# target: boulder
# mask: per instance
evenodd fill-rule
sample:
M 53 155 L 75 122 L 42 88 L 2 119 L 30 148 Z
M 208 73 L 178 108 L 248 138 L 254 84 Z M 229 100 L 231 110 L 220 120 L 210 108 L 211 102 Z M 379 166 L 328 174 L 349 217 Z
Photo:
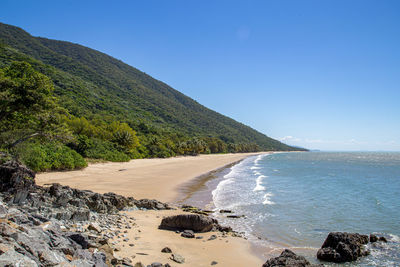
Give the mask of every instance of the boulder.
M 164 210 L 171 209 L 168 204 L 164 203 L 161 202 L 154 199 L 150 200 L 151 199 L 143 199 L 139 200 L 135 200 L 134 203 L 136 207 L 141 208 L 157 210 Z
M 0 255 L 0 266 L 16 266 L 33 267 L 37 267 L 38 265 L 37 263 L 28 257 L 21 254 L 13 250 L 10 250 Z
M 0 165 L 0 192 L 6 192 L 10 195 L 8 201 L 15 204 L 20 204 L 24 203 L 28 196 L 30 191 L 31 191 L 36 187 L 34 177 L 35 177 L 35 173 L 19 162 L 14 160 L 10 160 Z
M 167 218 L 162 219 L 161 223 L 159 227 L 160 229 L 175 230 L 179 229 L 184 230 L 192 230 L 196 232 L 207 232 L 213 230 L 214 226 L 218 224 L 217 220 L 207 217 L 203 215 L 193 214 L 181 214 L 183 215 L 178 215 L 166 217 Z
M 373 243 L 378 241 L 378 237 L 376 235 L 372 234 L 370 234 L 370 236 L 369 240 L 372 244 Z
M 362 235 L 357 233 L 335 232 L 331 232 L 323 243 L 322 247 L 318 250 L 317 254 L 317 258 L 324 261 L 335 262 L 337 263 L 353 261 L 357 260 L 359 257 L 368 255 L 369 251 L 365 249 L 364 245 L 368 243 L 369 239 L 368 235 Z
M 316 267 L 323 266 L 322 264 L 320 265 L 316 265 L 312 264 L 302 256 L 297 255 L 293 252 L 291 250 L 285 249 L 281 254 L 279 257 L 272 258 L 270 259 L 261 266 L 264 267 L 312 267 Z

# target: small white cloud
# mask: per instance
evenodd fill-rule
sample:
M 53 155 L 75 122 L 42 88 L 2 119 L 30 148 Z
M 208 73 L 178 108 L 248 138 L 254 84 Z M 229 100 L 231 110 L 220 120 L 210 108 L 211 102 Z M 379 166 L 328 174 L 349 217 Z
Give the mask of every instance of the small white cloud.
M 283 142 L 284 141 L 288 141 L 297 142 L 302 141 L 300 140 L 302 139 L 291 136 L 286 136 L 278 139 Z

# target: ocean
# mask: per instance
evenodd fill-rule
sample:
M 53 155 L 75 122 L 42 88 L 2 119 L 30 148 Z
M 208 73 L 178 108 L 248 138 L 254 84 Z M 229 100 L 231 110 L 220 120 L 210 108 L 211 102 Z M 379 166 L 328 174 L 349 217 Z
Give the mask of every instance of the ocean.
M 226 218 L 226 214 L 214 213 L 219 221 L 233 226 L 234 230 L 241 232 L 254 244 L 255 249 L 267 259 L 273 255 L 279 255 L 283 248 L 291 249 L 316 263 L 316 254 L 329 232 L 340 231 L 382 235 L 389 239 L 387 244 L 368 245 L 372 255 L 362 258 L 354 263 L 339 266 L 400 266 L 400 153 L 394 152 L 293 152 L 258 155 L 247 158 L 239 163 L 214 175 L 213 179 L 208 180 L 203 188 L 185 202 L 217 210 L 224 209 L 232 210 L 236 215 L 244 215 L 245 217 L 237 219 Z

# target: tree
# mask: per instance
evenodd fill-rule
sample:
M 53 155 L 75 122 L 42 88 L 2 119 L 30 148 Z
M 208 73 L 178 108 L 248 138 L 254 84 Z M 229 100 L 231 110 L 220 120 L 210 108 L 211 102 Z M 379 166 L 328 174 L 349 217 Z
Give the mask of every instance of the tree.
M 63 110 L 56 104 L 56 99 L 53 95 L 53 84 L 48 77 L 34 70 L 31 65 L 25 62 L 13 62 L 10 66 L 0 69 L 0 146 L 8 148 L 12 148 L 18 144 L 34 137 L 40 136 L 55 137 L 53 136 L 65 137 L 67 133 L 63 124 L 60 123 L 60 114 Z

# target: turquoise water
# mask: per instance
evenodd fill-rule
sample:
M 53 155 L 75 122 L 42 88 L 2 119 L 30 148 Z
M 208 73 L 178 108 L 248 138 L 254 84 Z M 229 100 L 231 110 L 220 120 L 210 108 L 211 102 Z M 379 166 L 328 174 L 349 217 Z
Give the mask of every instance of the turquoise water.
M 219 220 L 234 226 L 235 230 L 244 232 L 248 238 L 260 247 L 273 248 L 267 254 L 278 254 L 283 247 L 293 249 L 305 255 L 311 260 L 315 260 L 315 254 L 329 232 L 334 231 L 356 232 L 366 234 L 373 233 L 387 237 L 389 242 L 384 245 L 370 247 L 372 254 L 350 266 L 400 266 L 400 153 L 382 153 L 352 152 L 340 153 L 310 152 L 308 153 L 281 153 L 250 157 L 221 174 L 218 178 L 211 181 L 209 186 L 213 186 L 212 196 L 213 204 L 216 209 L 231 209 L 237 214 L 246 215 L 244 219 L 229 219 L 219 213 L 217 216 Z

